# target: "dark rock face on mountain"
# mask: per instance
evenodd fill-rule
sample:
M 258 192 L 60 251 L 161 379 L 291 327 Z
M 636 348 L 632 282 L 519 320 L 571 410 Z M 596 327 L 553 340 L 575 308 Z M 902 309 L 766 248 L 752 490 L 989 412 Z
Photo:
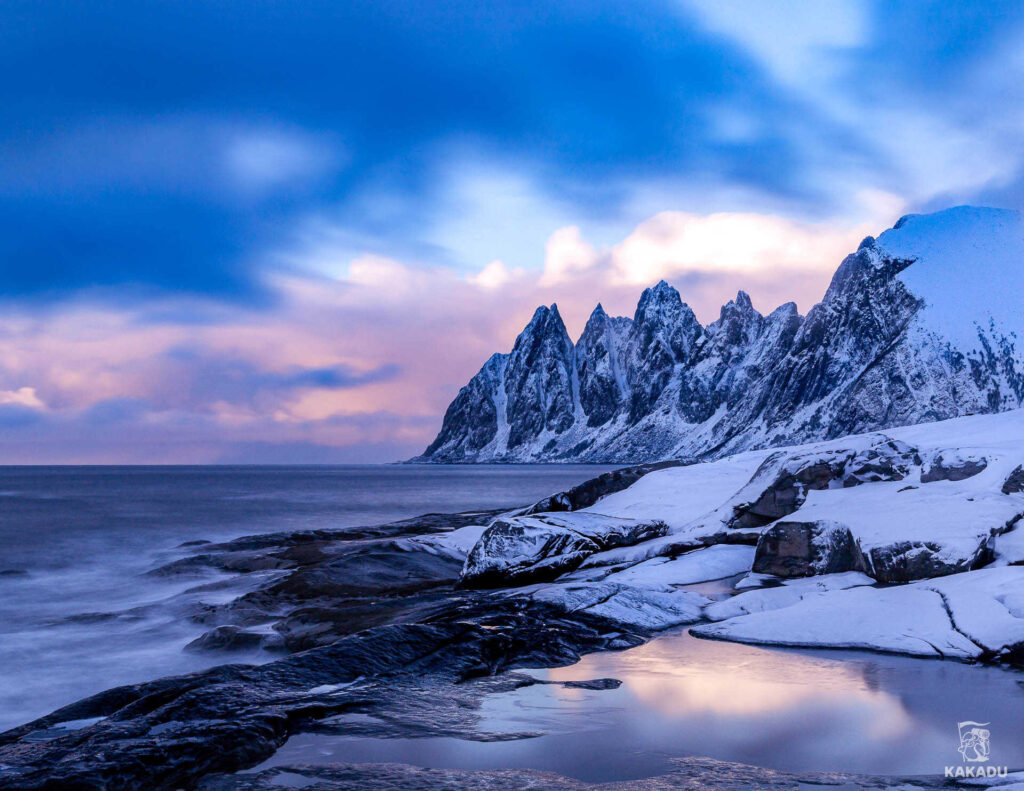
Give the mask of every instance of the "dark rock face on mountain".
M 792 302 L 762 316 L 741 291 L 708 326 L 702 326 L 676 290 L 663 281 L 644 291 L 632 319 L 608 316 L 599 304 L 573 346 L 555 306 L 539 308 L 509 355 L 494 355 L 452 402 L 437 438 L 416 462 L 565 461 L 639 463 L 668 458 L 711 458 L 753 448 L 796 443 L 971 414 L 1016 408 L 1024 404 L 1024 351 L 1016 340 L 1024 325 L 1017 306 L 1024 295 L 1024 220 L 1017 212 L 961 207 L 930 215 L 906 217 L 877 239 L 869 237 L 839 267 L 822 301 L 801 317 Z
M 630 320 L 622 317 L 609 317 L 599 304 L 589 319 L 577 345 L 575 354 L 579 388 L 580 405 L 587 418 L 587 424 L 590 428 L 601 426 L 613 418 L 628 396 L 629 388 L 626 382 L 623 362 L 619 352 L 631 326 Z
M 549 434 L 559 435 L 573 425 L 578 397 L 574 381 L 574 362 L 573 345 L 555 305 L 549 308 L 538 308 L 529 324 L 517 339 L 508 360 L 504 380 L 506 397 L 507 437 L 508 447 L 514 449 Z

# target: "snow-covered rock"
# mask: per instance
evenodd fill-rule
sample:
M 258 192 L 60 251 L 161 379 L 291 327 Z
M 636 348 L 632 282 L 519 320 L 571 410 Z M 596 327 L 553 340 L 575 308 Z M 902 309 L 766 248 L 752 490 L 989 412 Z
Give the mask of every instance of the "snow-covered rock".
M 709 614 L 729 619 L 691 629 L 698 636 L 754 643 L 812 647 L 855 648 L 961 659 L 1009 659 L 1020 661 L 1024 643 L 1024 568 L 1015 566 L 981 570 L 889 588 L 861 587 L 831 590 L 797 598 L 779 593 L 773 602 L 770 598 L 771 591 L 755 591 L 709 607 Z M 753 607 L 744 607 L 744 598 L 759 595 L 772 609 L 757 609 L 758 599 L 751 599 Z
M 848 572 L 813 577 L 782 580 L 779 585 L 746 591 L 724 600 L 712 603 L 705 610 L 705 616 L 714 621 L 719 621 L 759 612 L 789 607 L 808 597 L 817 597 L 825 592 L 875 584 L 873 579 L 859 572 Z M 758 582 L 773 581 L 777 579 L 768 575 L 762 575 Z
M 932 590 L 911 585 L 884 589 L 857 586 L 851 589 L 826 592 L 816 596 L 802 598 L 789 606 L 749 614 L 716 623 L 699 625 L 690 629 L 694 635 L 747 643 L 789 646 L 864 649 L 924 656 L 966 659 L 979 657 L 980 647 L 953 627 L 941 596 Z
M 989 655 L 1020 660 L 1024 651 L 1024 568 L 1014 566 L 990 569 L 917 583 L 921 587 L 933 590 L 942 596 L 953 626 L 983 649 L 981 656 Z
M 584 563 L 587 567 L 632 563 L 665 555 L 676 554 L 725 540 L 726 526 L 715 509 L 741 486 L 764 457 L 764 452 L 755 452 L 733 460 L 668 468 L 646 474 L 627 489 L 603 497 L 591 506 L 577 511 L 522 515 L 495 520 L 470 552 L 461 577 L 465 586 L 490 587 L 552 579 Z M 732 531 L 730 538 L 743 539 L 743 531 Z M 755 535 L 746 542 L 757 543 Z
M 395 540 L 396 547 L 406 551 L 422 551 L 463 561 L 476 544 L 486 529 L 486 525 L 470 525 L 447 532 L 428 534 L 411 538 Z
M 959 573 L 999 560 L 1003 565 L 1017 562 L 1022 553 L 1014 528 L 1024 513 L 1024 492 L 1004 493 L 1024 453 L 1024 410 L 989 416 L 979 416 L 783 449 L 752 451 L 713 461 L 657 470 L 579 510 L 502 517 L 485 530 L 465 561 L 463 583 L 472 586 L 501 586 L 553 579 L 572 570 L 632 565 L 657 558 L 674 557 L 713 545 L 757 545 L 751 570 L 787 578 L 859 570 L 882 582 L 903 582 Z
M 624 628 L 651 632 L 701 621 L 703 609 L 710 601 L 706 597 L 690 592 L 642 588 L 610 582 L 580 582 L 545 586 L 528 594 L 534 599 L 556 607 L 568 613 L 586 613 Z
M 1015 494 L 1024 492 L 1024 466 L 1018 465 L 1010 474 L 1004 482 L 1001 488 L 1002 493 L 1007 494 Z
M 643 521 L 600 514 L 580 512 L 562 514 L 558 513 L 495 519 L 486 529 L 468 554 L 461 577 L 461 584 L 467 587 L 498 587 L 553 579 L 563 573 L 573 570 L 589 555 L 614 547 L 629 545 L 664 534 L 668 527 L 661 521 Z
M 663 589 L 726 578 L 741 574 L 750 569 L 754 553 L 754 547 L 733 545 L 718 545 L 692 551 L 674 558 L 658 557 L 638 563 L 621 570 L 616 570 L 605 577 L 606 581 L 638 587 Z
M 539 308 L 509 354 L 494 355 L 451 403 L 438 436 L 418 460 L 448 462 L 565 460 L 644 462 L 667 458 L 715 458 L 748 449 L 811 441 L 959 416 L 1012 409 L 1024 405 L 1024 352 L 1017 340 L 1024 332 L 1024 266 L 1024 218 L 1017 212 L 958 206 L 935 214 L 906 216 L 876 240 L 870 237 L 840 265 L 823 300 L 802 318 L 790 302 L 766 316 L 757 312 L 744 292 L 723 307 L 719 319 L 702 328 L 675 289 L 663 282 L 643 292 L 633 318 L 610 317 L 598 305 L 577 344 L 572 343 L 555 306 Z
M 794 512 L 803 504 L 809 491 L 843 487 L 847 488 L 868 482 L 904 480 L 913 465 L 922 463 L 917 450 L 911 446 L 879 435 L 874 442 L 871 437 L 861 438 L 847 446 L 812 449 L 805 453 L 782 451 L 773 454 L 760 466 L 750 482 L 737 493 L 729 526 L 734 527 L 751 527 L 762 526 Z
M 842 559 L 828 567 L 830 571 L 863 570 L 881 582 L 901 582 L 956 573 L 984 565 L 993 559 L 994 537 L 1010 530 L 1024 513 L 1024 503 L 999 491 L 994 476 L 985 476 L 990 486 L 945 481 L 914 486 L 895 482 L 883 482 L 855 488 L 810 493 L 805 504 L 786 518 L 785 525 L 831 525 L 832 551 L 847 552 L 849 545 L 843 545 L 840 534 L 845 531 L 863 557 L 842 567 Z M 814 569 L 798 569 L 787 575 L 781 565 L 769 567 L 767 563 L 755 562 L 754 570 L 792 576 L 814 573 Z M 771 531 L 782 529 L 784 523 L 778 523 L 760 540 L 758 560 L 776 555 L 767 545 Z

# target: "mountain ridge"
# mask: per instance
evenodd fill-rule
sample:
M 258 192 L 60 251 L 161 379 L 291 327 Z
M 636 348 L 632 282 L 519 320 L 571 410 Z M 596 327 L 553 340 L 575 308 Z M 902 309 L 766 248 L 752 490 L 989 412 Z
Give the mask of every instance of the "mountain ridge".
M 555 305 L 539 307 L 507 355 L 495 354 L 450 403 L 439 435 L 415 462 L 584 462 L 639 463 L 671 458 L 711 458 L 753 448 L 833 438 L 847 434 L 1018 407 L 1024 404 L 1024 360 L 1016 339 L 1024 331 L 1015 308 L 1024 298 L 1024 221 L 1016 211 L 959 206 L 932 214 L 907 215 L 877 238 L 869 237 L 839 265 L 822 300 L 802 317 L 791 301 L 762 316 L 743 291 L 723 306 L 718 319 L 703 327 L 676 289 L 663 280 L 642 292 L 633 318 L 609 316 L 598 303 L 576 343 L 571 340 Z

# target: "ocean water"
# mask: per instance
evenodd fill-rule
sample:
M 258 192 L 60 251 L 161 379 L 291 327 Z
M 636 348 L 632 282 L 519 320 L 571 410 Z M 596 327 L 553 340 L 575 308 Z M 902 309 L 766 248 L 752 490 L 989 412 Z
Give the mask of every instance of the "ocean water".
M 196 581 L 150 576 L 146 572 L 185 554 L 182 543 L 285 530 L 349 527 L 382 523 L 425 513 L 509 507 L 528 503 L 610 469 L 588 465 L 516 466 L 108 467 L 0 467 L 0 731 L 112 686 L 203 668 L 224 661 L 222 657 L 185 652 L 181 648 L 205 630 L 183 617 L 189 603 L 227 601 L 261 576 L 210 578 L 199 591 Z M 232 661 L 266 661 L 267 655 L 233 656 Z

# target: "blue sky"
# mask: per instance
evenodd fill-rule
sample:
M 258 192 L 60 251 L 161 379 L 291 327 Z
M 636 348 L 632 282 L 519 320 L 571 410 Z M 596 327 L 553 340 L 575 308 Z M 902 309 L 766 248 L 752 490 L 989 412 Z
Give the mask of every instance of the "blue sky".
M 974 202 L 1021 208 L 1024 203 L 1024 7 L 1017 3 L 738 2 L 734 1 L 501 3 L 460 2 L 17 2 L 0 7 L 0 163 L 0 427 L 0 461 L 381 461 L 412 454 L 428 442 L 448 400 L 493 350 L 506 350 L 536 302 L 558 300 L 574 331 L 597 299 L 626 314 L 646 282 L 665 275 L 705 320 L 742 285 L 766 311 L 792 295 L 806 311 L 857 234 L 880 231 L 904 212 Z

